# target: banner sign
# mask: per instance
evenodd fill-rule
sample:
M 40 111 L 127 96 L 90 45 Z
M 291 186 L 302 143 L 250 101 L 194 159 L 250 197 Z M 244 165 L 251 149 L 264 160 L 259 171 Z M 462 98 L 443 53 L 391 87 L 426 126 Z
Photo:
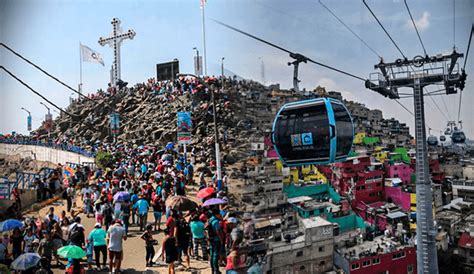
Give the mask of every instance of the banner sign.
M 157 75 L 157 79 L 155 80 L 159 81 L 174 80 L 179 72 L 179 61 L 176 59 L 170 62 L 158 64 L 156 65 Z
M 110 114 L 110 126 L 112 130 L 118 130 L 120 127 L 120 115 L 118 113 L 114 112 L 115 113 Z
M 189 112 L 178 112 L 177 115 L 177 123 L 178 131 L 177 129 L 178 139 L 178 143 L 181 144 L 190 144 L 191 142 L 192 122 L 191 117 L 191 113 Z
M 30 131 L 32 130 L 32 118 L 30 114 L 28 117 L 27 115 L 27 130 Z

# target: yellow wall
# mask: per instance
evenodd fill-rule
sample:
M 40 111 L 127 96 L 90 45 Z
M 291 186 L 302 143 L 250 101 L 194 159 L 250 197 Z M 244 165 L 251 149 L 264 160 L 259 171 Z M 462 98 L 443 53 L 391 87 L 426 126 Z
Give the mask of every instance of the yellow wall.
M 366 137 L 366 133 L 360 132 L 361 133 L 356 133 L 354 139 L 353 143 L 356 144 L 362 144 L 364 136 L 365 137 Z

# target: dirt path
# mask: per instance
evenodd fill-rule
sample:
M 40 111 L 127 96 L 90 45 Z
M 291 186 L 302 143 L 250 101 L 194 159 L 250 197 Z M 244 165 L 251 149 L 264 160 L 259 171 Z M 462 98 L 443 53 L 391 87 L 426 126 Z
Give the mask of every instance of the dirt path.
M 142 233 L 137 226 L 132 225 L 129 229 L 129 237 L 124 243 L 124 258 L 122 264 L 122 269 L 124 274 L 141 273 L 154 273 L 167 274 L 168 269 L 166 265 L 161 265 L 150 267 L 146 267 L 145 262 L 145 246 L 144 242 L 140 237 Z M 212 274 L 209 262 L 198 261 L 191 259 L 191 269 L 185 272 L 183 266 L 178 265 L 176 273 Z M 92 230 L 95 223 L 95 218 L 86 218 L 85 214 L 80 214 L 82 222 L 85 228 L 86 236 Z M 55 206 L 55 214 L 59 215 L 61 211 L 66 210 L 65 201 L 62 205 L 63 200 L 60 200 L 51 206 Z M 154 232 L 154 238 L 159 241 L 159 246 L 155 246 L 155 252 L 158 253 L 161 248 L 161 243 L 164 236 L 162 232 Z M 40 216 L 44 218 L 45 217 L 50 206 L 46 206 L 38 212 L 31 213 L 27 216 Z M 148 222 L 150 223 L 154 220 L 153 213 L 150 211 L 148 215 Z M 81 198 L 77 197 L 77 204 L 78 208 L 82 206 Z M 64 271 L 56 268 L 52 270 L 55 273 L 64 273 Z M 195 193 L 192 189 L 188 194 L 189 196 L 194 197 Z M 162 217 L 162 227 L 164 227 L 165 217 Z M 97 271 L 87 273 L 103 273 Z M 225 273 L 224 267 L 220 272 Z

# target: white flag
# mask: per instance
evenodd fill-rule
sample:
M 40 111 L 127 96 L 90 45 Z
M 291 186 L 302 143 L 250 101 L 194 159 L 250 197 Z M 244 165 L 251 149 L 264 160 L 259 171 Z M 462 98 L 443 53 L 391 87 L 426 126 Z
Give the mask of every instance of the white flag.
M 86 46 L 81 44 L 82 61 L 85 62 L 89 62 L 93 63 L 102 64 L 104 67 L 105 65 L 103 59 L 100 53 L 97 52 Z

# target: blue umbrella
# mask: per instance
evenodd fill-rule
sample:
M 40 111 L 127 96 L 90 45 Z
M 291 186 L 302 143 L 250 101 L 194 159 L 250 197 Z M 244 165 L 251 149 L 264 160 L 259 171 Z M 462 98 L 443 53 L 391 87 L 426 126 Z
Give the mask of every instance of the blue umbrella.
M 38 253 L 25 253 L 23 254 L 22 254 L 14 260 L 11 264 L 11 268 L 17 270 L 22 270 L 20 271 L 26 270 L 33 267 L 37 265 L 41 258 Z
M 116 193 L 113 197 L 114 201 L 123 201 L 130 200 L 130 194 L 127 192 L 120 192 Z
M 168 150 L 172 150 L 174 148 L 174 144 L 172 142 L 168 142 L 166 146 L 164 147 Z
M 13 230 L 19 228 L 23 227 L 24 225 L 21 221 L 13 219 L 8 219 L 0 223 L 0 232 Z

